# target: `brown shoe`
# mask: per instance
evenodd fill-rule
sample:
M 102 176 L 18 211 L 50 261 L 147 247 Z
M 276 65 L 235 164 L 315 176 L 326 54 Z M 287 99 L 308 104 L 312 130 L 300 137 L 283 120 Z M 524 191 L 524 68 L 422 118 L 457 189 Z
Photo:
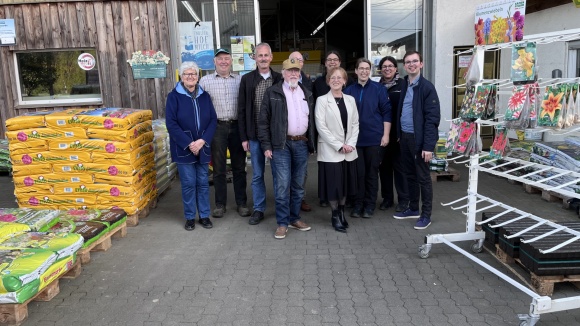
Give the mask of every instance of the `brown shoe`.
M 304 201 L 306 200 L 302 200 L 301 206 L 301 210 L 306 212 L 310 212 L 312 210 L 310 205 L 309 204 Z
M 297 221 L 289 225 L 290 228 L 296 229 L 300 231 L 307 231 L 311 230 L 311 227 L 302 221 L 300 220 Z
M 287 231 L 287 227 L 281 226 L 279 226 L 276 230 L 275 234 L 275 238 L 278 239 L 284 239 L 286 236 Z

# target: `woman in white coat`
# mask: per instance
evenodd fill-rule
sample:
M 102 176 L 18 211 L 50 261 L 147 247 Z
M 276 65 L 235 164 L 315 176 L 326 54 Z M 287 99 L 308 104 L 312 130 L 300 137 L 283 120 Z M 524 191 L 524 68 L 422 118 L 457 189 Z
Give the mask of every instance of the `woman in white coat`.
M 331 90 L 325 95 L 318 97 L 315 109 L 316 125 L 318 133 L 318 150 L 317 157 L 319 169 L 318 178 L 318 187 L 319 199 L 329 201 L 332 211 L 331 222 L 336 231 L 345 232 L 348 225 L 344 213 L 344 209 L 347 196 L 354 195 L 357 190 L 357 173 L 355 161 L 357 157 L 356 145 L 359 132 L 359 117 L 355 99 L 351 96 L 341 93 L 348 80 L 344 68 L 337 67 L 331 69 L 326 76 L 326 81 L 329 85 Z

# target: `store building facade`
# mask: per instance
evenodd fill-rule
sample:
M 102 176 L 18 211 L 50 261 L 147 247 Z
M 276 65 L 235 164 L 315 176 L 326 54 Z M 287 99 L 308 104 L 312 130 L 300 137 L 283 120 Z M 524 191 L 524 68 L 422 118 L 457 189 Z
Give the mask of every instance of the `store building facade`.
M 250 39 L 247 49 L 240 47 L 236 58 L 251 60 L 250 48 L 260 42 L 268 42 L 275 53 L 273 67 L 277 70 L 290 52 L 296 50 L 306 53 L 305 71 L 313 77 L 322 73 L 324 52 L 336 49 L 343 58 L 343 66 L 352 73 L 357 58 L 365 56 L 374 62 L 388 54 L 401 60 L 406 50 L 417 49 L 425 55 L 424 75 L 436 85 L 441 102 L 442 114 L 441 130 L 445 130 L 453 116 L 458 96 L 451 87 L 457 74 L 453 53 L 455 48 L 474 46 L 474 7 L 490 1 L 435 0 L 431 1 L 415 0 L 326 0 L 322 1 L 290 0 L 192 0 L 97 1 L 5 0 L 0 3 L 0 19 L 14 19 L 15 45 L 0 45 L 0 132 L 4 134 L 4 120 L 25 112 L 68 107 L 129 107 L 153 110 L 155 118 L 164 116 L 165 98 L 176 82 L 175 72 L 182 59 L 195 57 L 197 61 L 211 64 L 211 52 L 218 47 L 231 48 L 238 41 L 243 44 L 244 35 Z M 580 12 L 571 1 L 551 1 L 527 0 L 525 31 L 527 35 L 580 28 Z M 578 41 L 570 40 L 545 49 L 549 54 L 542 54 L 543 66 L 539 74 L 550 74 L 555 69 L 561 69 L 564 78 L 578 72 Z M 135 52 L 145 50 L 160 51 L 171 59 L 165 69 L 165 78 L 135 78 L 134 69 L 127 62 Z M 494 73 L 500 77 L 506 73 L 507 52 L 499 51 L 492 61 Z M 95 63 L 83 71 L 80 59 L 87 52 Z M 242 73 L 250 66 L 241 64 L 237 69 Z M 192 44 L 201 44 L 197 50 Z M 399 72 L 404 70 L 400 61 Z

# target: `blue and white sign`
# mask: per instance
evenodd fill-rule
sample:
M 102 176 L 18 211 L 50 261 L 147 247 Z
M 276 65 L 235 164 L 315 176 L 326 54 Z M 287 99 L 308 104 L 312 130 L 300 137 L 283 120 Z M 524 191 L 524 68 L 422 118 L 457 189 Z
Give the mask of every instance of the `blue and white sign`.
M 179 32 L 179 39 L 181 58 L 181 62 L 193 61 L 198 65 L 200 69 L 207 70 L 211 70 L 215 69 L 213 60 L 214 56 L 214 39 L 213 35 L 212 22 L 182 22 L 178 24 Z
M 0 19 L 0 46 L 7 46 L 16 45 L 16 39 L 15 24 L 14 19 Z

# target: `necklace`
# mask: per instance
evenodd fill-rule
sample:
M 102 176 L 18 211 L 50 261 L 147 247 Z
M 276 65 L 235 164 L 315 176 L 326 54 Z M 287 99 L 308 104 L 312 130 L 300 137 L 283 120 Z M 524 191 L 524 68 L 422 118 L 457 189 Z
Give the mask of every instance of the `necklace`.
M 339 105 L 340 101 L 341 101 L 342 97 L 337 98 L 335 97 L 336 104 Z

